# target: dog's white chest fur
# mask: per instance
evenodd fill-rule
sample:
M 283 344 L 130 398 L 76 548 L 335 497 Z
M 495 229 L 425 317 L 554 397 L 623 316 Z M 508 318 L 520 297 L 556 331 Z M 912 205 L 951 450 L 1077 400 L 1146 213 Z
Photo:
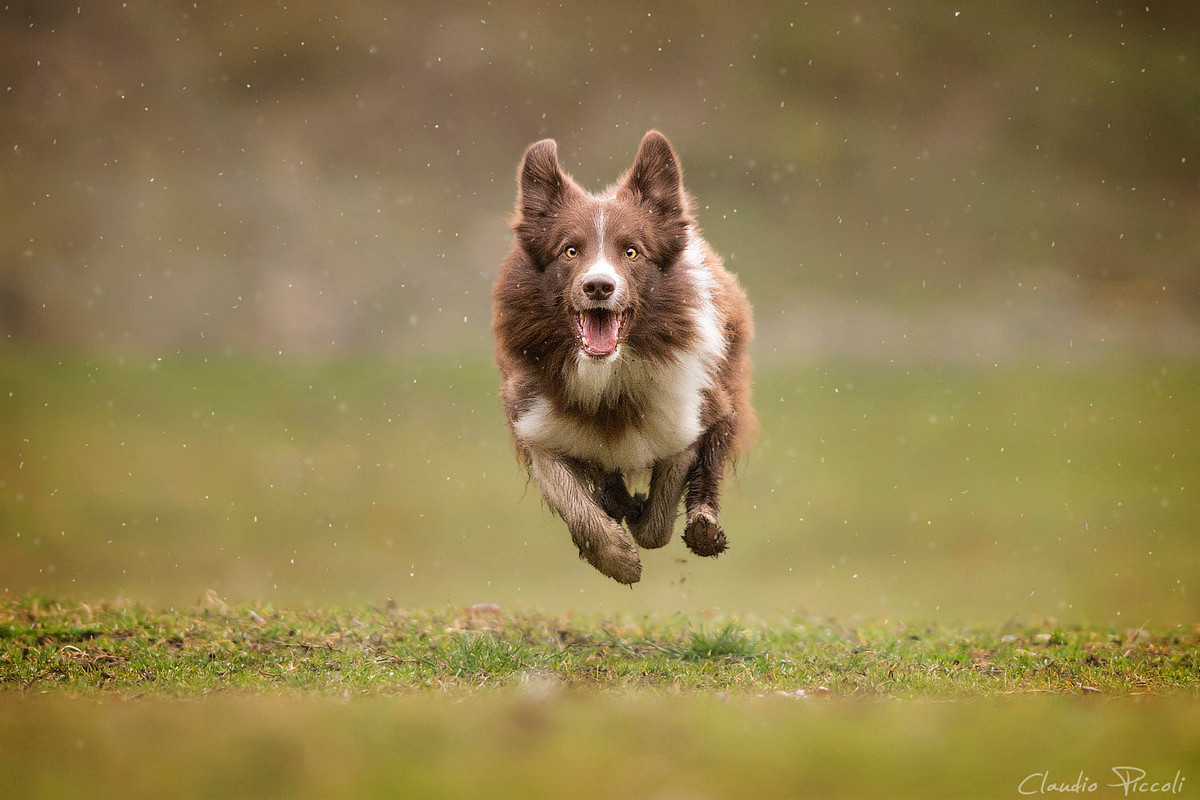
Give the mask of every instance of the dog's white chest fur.
M 561 412 L 545 397 L 538 397 L 514 423 L 515 435 L 529 446 L 596 463 L 607 469 L 633 473 L 649 470 L 655 462 L 676 455 L 692 445 L 701 434 L 704 393 L 712 387 L 727 347 L 719 314 L 713 300 L 715 281 L 704 260 L 701 245 L 693 238 L 679 265 L 686 269 L 696 292 L 696 301 L 691 310 L 697 333 L 693 342 L 666 361 L 649 361 L 623 344 L 610 358 L 598 361 L 580 353 L 573 363 L 567 362 L 563 377 L 567 397 L 573 406 L 586 412 L 597 410 L 605 401 L 620 402 L 622 397 L 632 398 L 642 415 L 618 433 L 607 432 L 579 417 Z
M 529 445 L 598 464 L 607 469 L 634 473 L 648 470 L 657 461 L 679 453 L 691 445 L 701 434 L 702 390 L 709 382 L 698 367 L 699 356 L 691 355 L 675 363 L 657 367 L 632 356 L 625 349 L 614 362 L 580 363 L 577 372 L 567 383 L 586 404 L 583 409 L 599 407 L 601 398 L 618 388 L 636 393 L 642 413 L 640 418 L 619 433 L 607 433 L 577 416 L 561 413 L 544 397 L 537 398 L 531 408 L 515 422 L 516 434 Z M 603 387 L 599 393 L 594 392 L 598 385 Z

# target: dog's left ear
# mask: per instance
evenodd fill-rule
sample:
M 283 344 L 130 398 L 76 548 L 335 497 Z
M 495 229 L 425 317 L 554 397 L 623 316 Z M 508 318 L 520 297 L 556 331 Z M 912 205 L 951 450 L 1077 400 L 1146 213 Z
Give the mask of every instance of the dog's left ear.
M 681 170 L 672 146 L 663 134 L 652 129 L 642 139 L 634 164 L 624 181 L 624 186 L 639 202 L 649 206 L 654 211 L 668 217 L 682 216 L 685 209 Z

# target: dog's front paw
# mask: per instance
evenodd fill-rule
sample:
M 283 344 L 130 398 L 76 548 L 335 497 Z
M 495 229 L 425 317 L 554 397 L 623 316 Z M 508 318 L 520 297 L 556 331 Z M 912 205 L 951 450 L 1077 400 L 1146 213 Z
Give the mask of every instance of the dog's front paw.
M 580 556 L 603 574 L 622 584 L 630 585 L 639 581 L 642 568 L 637 550 L 624 534 L 619 525 L 614 522 L 602 537 L 576 539 Z
M 685 543 L 692 552 L 699 556 L 707 557 L 719 555 L 726 550 L 728 545 L 725 533 L 714 515 L 706 511 L 699 511 L 689 516 L 683 536 Z

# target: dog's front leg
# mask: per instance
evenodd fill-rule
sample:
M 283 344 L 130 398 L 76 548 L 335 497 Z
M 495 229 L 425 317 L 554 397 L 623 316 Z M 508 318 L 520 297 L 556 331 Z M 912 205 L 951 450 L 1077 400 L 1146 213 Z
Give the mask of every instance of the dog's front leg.
M 727 538 L 718 520 L 719 506 L 719 487 L 732 436 L 731 424 L 718 422 L 705 431 L 697 444 L 696 457 L 689 474 L 686 501 L 687 514 L 684 535 L 684 541 L 691 551 L 700 556 L 717 556 L 727 549 Z
M 659 461 L 653 467 L 648 499 L 643 513 L 636 519 L 630 522 L 630 531 L 638 545 L 648 548 L 664 547 L 669 541 L 672 534 L 680 500 L 696 455 L 694 448 L 689 448 L 678 455 Z
M 623 584 L 631 584 L 640 580 L 641 566 L 636 549 L 623 532 L 618 520 L 614 520 L 597 502 L 589 490 L 586 472 L 577 462 L 543 450 L 529 450 L 531 475 L 537 482 L 547 503 L 565 522 L 582 558 L 604 574 Z

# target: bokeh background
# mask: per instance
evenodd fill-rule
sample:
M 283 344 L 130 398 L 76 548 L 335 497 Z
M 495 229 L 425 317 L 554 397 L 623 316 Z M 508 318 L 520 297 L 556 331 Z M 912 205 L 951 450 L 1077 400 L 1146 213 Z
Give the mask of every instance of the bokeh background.
M 1189 4 L 904 3 L 394 3 L 88 2 L 7 2 L 0 17 L 0 592 L 188 604 L 212 591 L 230 600 L 275 603 L 499 604 L 556 610 L 825 615 L 992 621 L 1049 616 L 1077 622 L 1173 623 L 1197 620 L 1200 448 L 1200 13 Z M 593 190 L 616 179 L 651 126 L 673 139 L 707 236 L 741 278 L 757 311 L 756 400 L 765 426 L 758 446 L 725 489 L 729 555 L 700 562 L 677 541 L 645 556 L 644 582 L 631 591 L 608 582 L 583 564 L 510 455 L 490 359 L 489 290 L 508 247 L 516 164 L 529 142 L 552 135 L 568 171 Z

